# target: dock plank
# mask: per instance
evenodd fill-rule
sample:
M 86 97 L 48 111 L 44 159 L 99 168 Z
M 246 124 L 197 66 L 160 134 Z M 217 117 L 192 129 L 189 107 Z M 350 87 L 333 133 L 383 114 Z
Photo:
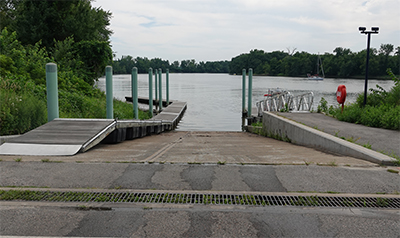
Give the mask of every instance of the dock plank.
M 8 139 L 5 143 L 0 146 L 0 155 L 68 155 L 74 155 L 79 152 L 84 152 L 101 142 L 112 143 L 117 143 L 123 141 L 127 138 L 131 139 L 141 137 L 152 134 L 158 134 L 166 130 L 173 130 L 177 125 L 183 114 L 186 109 L 186 102 L 180 102 L 174 101 L 156 116 L 149 120 L 125 120 L 103 119 L 60 119 L 58 118 L 20 136 Z
M 12 143 L 19 143 L 42 144 L 66 144 L 70 145 L 75 144 L 75 145 L 84 143 L 91 139 L 94 135 L 102 130 L 115 120 L 101 120 L 81 119 L 79 120 L 75 119 L 71 120 L 65 119 L 56 119 L 48 123 L 19 137 L 11 139 L 7 142 Z

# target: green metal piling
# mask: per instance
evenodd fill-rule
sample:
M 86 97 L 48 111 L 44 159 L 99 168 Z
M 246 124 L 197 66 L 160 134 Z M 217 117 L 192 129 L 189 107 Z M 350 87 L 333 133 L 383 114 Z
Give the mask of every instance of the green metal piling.
M 155 80 L 155 96 L 156 106 L 157 108 L 158 94 L 158 71 L 156 68 L 154 72 Z
M 242 72 L 242 115 L 246 114 L 245 113 L 246 107 L 245 109 L 246 95 L 246 69 L 243 69 Z
M 168 106 L 169 104 L 169 69 L 166 69 L 166 100 Z
M 131 80 L 132 92 L 132 99 L 133 105 L 134 119 L 139 119 L 138 108 L 138 71 L 137 67 L 133 67 L 132 72 Z
M 110 66 L 106 66 L 106 118 L 109 119 L 113 119 L 113 93 L 112 76 L 112 67 Z
M 161 112 L 162 108 L 162 69 L 160 68 L 158 72 L 159 72 L 159 109 Z
M 252 81 L 253 71 L 251 67 L 249 70 L 249 74 L 248 78 L 249 76 L 248 89 L 248 117 L 251 117 L 252 113 Z
M 153 72 L 152 68 L 149 68 L 149 84 L 148 82 L 149 86 L 149 114 L 151 119 L 153 116 L 153 85 L 152 87 L 153 83 L 152 84 L 153 80 Z
M 46 76 L 47 98 L 47 104 L 48 118 L 48 122 L 49 122 L 56 118 L 59 118 L 59 114 L 58 95 L 58 84 L 57 69 L 57 65 L 53 63 L 50 63 L 46 64 Z

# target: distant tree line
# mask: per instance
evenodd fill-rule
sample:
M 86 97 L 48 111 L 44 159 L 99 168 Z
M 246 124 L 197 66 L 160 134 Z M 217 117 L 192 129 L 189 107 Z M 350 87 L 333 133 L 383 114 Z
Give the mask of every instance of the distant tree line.
M 133 67 L 137 67 L 139 73 L 147 73 L 150 68 L 157 69 L 161 68 L 164 73 L 168 68 L 170 73 L 229 73 L 229 61 L 225 61 L 203 62 L 197 62 L 193 59 L 189 60 L 175 61 L 171 63 L 167 60 L 163 60 L 159 58 L 155 58 L 151 59 L 139 57 L 134 58 L 128 55 L 129 56 L 124 56 L 120 59 L 115 60 L 112 62 L 113 70 L 114 74 L 130 74 Z
M 217 61 L 197 62 L 193 59 L 189 60 L 175 61 L 171 63 L 167 60 L 156 58 L 151 59 L 139 57 L 125 56 L 112 62 L 114 74 L 130 74 L 133 67 L 137 67 L 139 73 L 147 73 L 149 68 L 157 69 L 161 68 L 164 73 L 168 67 L 170 72 L 175 73 L 219 73 L 242 74 L 242 69 L 247 69 L 252 68 L 255 75 L 302 77 L 306 76 L 308 73 L 315 74 L 317 70 L 317 63 L 318 55 L 305 52 L 295 52 L 295 50 L 266 52 L 256 49 L 235 57 L 228 61 Z M 359 52 L 353 52 L 349 49 L 338 47 L 331 53 L 326 53 L 320 56 L 322 60 L 322 65 L 326 77 L 363 77 L 365 73 L 366 49 Z M 382 77 L 387 76 L 386 71 L 390 67 L 395 75 L 399 75 L 400 65 L 400 47 L 395 48 L 390 44 L 382 44 L 379 50 L 374 48 L 370 49 L 369 76 Z
M 231 59 L 229 74 L 241 74 L 243 69 L 253 68 L 253 74 L 261 75 L 303 77 L 309 73 L 314 75 L 317 70 L 317 61 L 318 55 L 305 52 L 290 52 L 276 51 L 268 53 L 261 50 L 254 49 L 248 53 L 240 55 Z M 366 49 L 357 53 L 345 48 L 337 47 L 332 53 L 327 53 L 320 55 L 324 71 L 326 77 L 359 77 L 365 75 Z M 400 67 L 400 47 L 395 48 L 390 44 L 382 44 L 379 50 L 374 48 L 370 49 L 369 72 L 369 76 L 385 76 L 387 68 L 391 68 L 394 74 L 398 75 Z

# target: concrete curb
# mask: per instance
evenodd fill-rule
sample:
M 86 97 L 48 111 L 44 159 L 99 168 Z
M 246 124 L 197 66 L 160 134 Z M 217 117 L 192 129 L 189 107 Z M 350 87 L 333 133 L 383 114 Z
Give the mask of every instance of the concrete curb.
M 0 136 L 0 145 L 12 139 L 17 138 L 22 135 L 22 134 L 20 135 L 14 135 L 4 136 Z
M 368 149 L 364 147 L 344 140 L 331 135 L 309 127 L 288 119 L 281 117 L 269 112 L 263 112 L 263 132 L 269 137 L 279 138 L 286 141 L 289 141 L 294 144 L 311 147 L 322 150 L 356 158 L 384 165 L 393 165 L 397 160 L 393 158 L 372 150 Z

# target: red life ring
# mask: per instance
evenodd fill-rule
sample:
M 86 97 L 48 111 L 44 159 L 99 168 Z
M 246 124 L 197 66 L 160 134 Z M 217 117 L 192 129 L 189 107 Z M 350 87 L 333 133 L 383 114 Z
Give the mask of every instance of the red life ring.
M 340 104 L 344 104 L 344 103 L 346 99 L 346 89 L 345 85 L 339 85 L 336 93 L 337 98 L 337 102 Z

